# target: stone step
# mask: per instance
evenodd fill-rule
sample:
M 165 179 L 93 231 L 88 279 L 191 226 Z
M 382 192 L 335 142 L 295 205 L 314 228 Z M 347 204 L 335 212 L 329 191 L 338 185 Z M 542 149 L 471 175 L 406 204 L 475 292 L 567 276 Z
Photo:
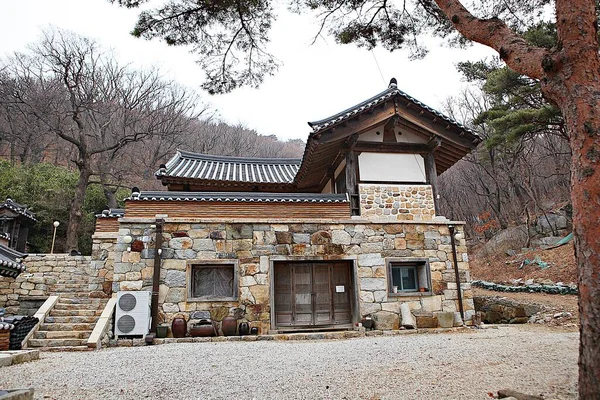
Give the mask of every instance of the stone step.
M 90 347 L 89 348 L 86 344 L 85 346 L 81 345 L 83 346 L 64 346 L 42 347 L 36 347 L 36 349 L 41 351 L 56 352 L 60 352 L 65 351 L 63 352 L 80 351 L 92 351 L 95 349 Z
M 55 347 L 62 346 L 60 347 L 71 346 L 87 346 L 87 339 L 73 339 L 69 338 L 67 339 L 64 338 L 60 339 L 30 339 L 27 346 L 36 348 L 43 347 Z
M 99 316 L 101 315 L 103 310 L 102 309 L 94 310 L 84 310 L 80 309 L 72 310 L 68 310 L 54 309 L 50 311 L 50 316 Z
M 90 323 L 94 324 L 98 318 L 96 315 L 92 316 L 84 316 L 77 315 L 73 316 L 49 316 L 45 318 L 45 323 L 52 324 L 52 325 L 57 324 L 57 325 L 64 324 L 81 324 Z
M 63 304 L 91 304 L 106 303 L 105 299 L 92 298 L 78 297 L 71 297 L 61 296 L 59 299 L 58 303 Z
M 61 330 L 43 331 L 39 330 L 34 333 L 34 339 L 87 339 L 91 334 L 91 330 L 87 331 L 61 331 Z
M 84 323 L 65 323 L 53 322 L 45 323 L 41 324 L 39 330 L 42 331 L 92 331 L 95 325 L 95 321 Z
M 85 303 L 81 304 L 73 303 L 69 304 L 69 303 L 65 304 L 60 302 L 60 299 L 59 302 L 54 306 L 54 310 L 96 310 L 104 307 L 105 306 L 101 303 L 89 303 L 91 304 Z

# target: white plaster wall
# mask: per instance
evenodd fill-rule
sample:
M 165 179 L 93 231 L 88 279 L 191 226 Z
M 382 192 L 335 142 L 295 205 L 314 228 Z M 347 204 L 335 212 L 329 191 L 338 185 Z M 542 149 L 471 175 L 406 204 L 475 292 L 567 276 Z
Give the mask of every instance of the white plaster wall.
M 360 181 L 383 182 L 426 182 L 424 160 L 422 156 L 417 154 L 369 153 L 371 152 L 363 152 L 358 156 L 359 163 Z

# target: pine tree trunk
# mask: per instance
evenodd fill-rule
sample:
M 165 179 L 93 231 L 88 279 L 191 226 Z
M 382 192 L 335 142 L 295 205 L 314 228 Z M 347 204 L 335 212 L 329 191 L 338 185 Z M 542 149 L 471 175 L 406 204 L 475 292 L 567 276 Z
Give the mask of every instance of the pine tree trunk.
M 67 227 L 66 251 L 69 252 L 72 250 L 78 250 L 78 241 L 80 228 L 83 215 L 83 208 L 85 199 L 85 195 L 91 174 L 90 166 L 86 163 L 82 163 L 78 165 L 80 173 L 73 199 L 70 206 L 69 219 Z
M 580 324 L 579 393 L 580 399 L 600 399 L 600 358 L 599 354 L 600 344 L 600 172 L 598 166 L 600 156 L 600 83 L 592 84 L 587 83 L 574 86 L 566 104 L 562 109 L 571 135 L 570 142 L 573 155 L 571 167 L 571 196 L 573 207 L 573 221 L 575 241 L 575 254 L 578 267 L 579 301 Z

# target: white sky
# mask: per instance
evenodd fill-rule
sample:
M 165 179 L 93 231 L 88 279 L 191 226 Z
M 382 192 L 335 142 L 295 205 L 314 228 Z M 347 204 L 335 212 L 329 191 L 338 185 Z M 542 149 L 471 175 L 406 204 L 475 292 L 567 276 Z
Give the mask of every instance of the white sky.
M 350 45 L 337 46 L 331 38 L 326 38 L 311 46 L 312 39 L 318 28 L 316 21 L 308 16 L 299 16 L 282 12 L 272 30 L 269 50 L 284 64 L 275 76 L 267 78 L 259 89 L 239 89 L 230 94 L 214 96 L 202 93 L 202 97 L 216 109 L 220 118 L 229 123 L 241 123 L 263 135 L 276 134 L 280 139 L 299 138 L 305 140 L 311 130 L 306 122 L 325 118 L 362 101 L 385 89 L 391 77 L 396 77 L 400 89 L 430 106 L 439 109 L 446 98 L 456 94 L 465 86 L 455 68 L 457 61 L 477 60 L 495 53 L 479 44 L 464 51 L 441 46 L 430 47 L 430 54 L 421 61 L 409 61 L 405 51 L 390 52 L 377 48 L 373 53 Z M 188 53 L 186 49 L 171 47 L 159 42 L 133 38 L 130 34 L 140 10 L 129 10 L 112 5 L 106 0 L 19 0 L 3 2 L 0 27 L 0 55 L 4 56 L 16 51 L 24 51 L 28 43 L 36 42 L 42 29 L 51 25 L 94 38 L 107 47 L 115 50 L 119 59 L 140 67 L 158 65 L 163 73 L 191 89 L 199 90 L 205 74 L 194 62 L 196 56 Z

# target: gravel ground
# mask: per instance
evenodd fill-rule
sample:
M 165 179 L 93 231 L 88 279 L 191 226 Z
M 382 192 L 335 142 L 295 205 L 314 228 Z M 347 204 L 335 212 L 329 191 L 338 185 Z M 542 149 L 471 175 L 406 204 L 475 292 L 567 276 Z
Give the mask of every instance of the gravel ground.
M 95 352 L 42 353 L 41 360 L 0 369 L 0 388 L 35 387 L 36 398 L 55 399 L 370 399 L 489 399 L 487 393 L 507 388 L 531 394 L 543 394 L 545 399 L 576 399 L 578 336 L 576 332 L 529 325 L 522 325 L 457 333 L 386 336 L 329 341 L 278 341 L 168 344 L 157 346 L 107 349 Z

